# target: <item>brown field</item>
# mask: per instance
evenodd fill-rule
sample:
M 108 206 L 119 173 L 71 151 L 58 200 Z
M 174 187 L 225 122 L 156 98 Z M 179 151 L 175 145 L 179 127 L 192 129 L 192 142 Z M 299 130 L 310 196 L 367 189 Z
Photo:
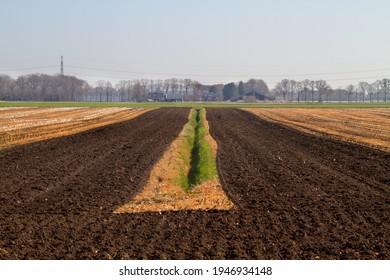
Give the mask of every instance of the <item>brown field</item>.
M 223 108 L 207 108 L 207 117 L 211 136 L 216 140 L 218 147 L 216 158 L 221 187 L 235 207 L 227 211 L 212 210 L 205 211 L 181 209 L 177 211 L 156 211 L 113 214 L 118 208 L 134 200 L 150 179 L 151 172 L 177 138 L 188 120 L 190 108 L 161 108 L 144 113 L 133 119 L 57 138 L 0 150 L 0 259 L 372 259 L 388 260 L 390 256 L 390 164 L 390 152 L 369 147 L 375 144 L 356 145 L 357 140 L 340 141 L 340 136 L 308 128 L 306 133 L 239 109 Z M 383 119 L 377 130 L 386 130 L 387 111 L 375 110 Z M 361 128 L 364 134 L 369 136 L 367 126 L 373 127 L 368 120 Z M 350 132 L 353 126 L 348 117 L 345 121 L 351 123 L 343 129 Z M 356 111 L 359 120 L 365 111 Z
M 268 121 L 274 122 L 286 125 L 304 132 L 320 136 L 330 137 L 335 139 L 358 143 L 383 150 L 390 151 L 390 109 L 385 108 L 363 109 L 330 109 L 326 108 L 318 109 L 306 109 L 290 108 L 286 109 L 272 108 L 267 109 L 253 108 L 243 109 L 250 112 Z
M 65 136 L 98 127 L 122 121 L 131 119 L 143 113 L 153 109 L 139 108 L 47 108 L 29 107 L 21 108 L 5 107 L 0 109 L 0 149 L 22 144 L 30 143 L 47 139 Z

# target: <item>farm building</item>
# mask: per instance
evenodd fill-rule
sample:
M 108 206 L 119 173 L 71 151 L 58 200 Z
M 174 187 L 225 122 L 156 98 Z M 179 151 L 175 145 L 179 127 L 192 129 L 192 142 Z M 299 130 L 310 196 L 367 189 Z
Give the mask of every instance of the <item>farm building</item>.
M 164 101 L 169 102 L 182 102 L 183 100 L 183 95 L 181 94 L 175 94 L 171 93 L 170 95 L 169 93 L 164 95 Z

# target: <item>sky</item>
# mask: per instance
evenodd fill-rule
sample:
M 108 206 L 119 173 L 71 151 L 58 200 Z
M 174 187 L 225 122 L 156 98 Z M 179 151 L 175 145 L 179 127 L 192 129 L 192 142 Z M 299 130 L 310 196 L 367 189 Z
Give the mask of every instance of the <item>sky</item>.
M 145 79 L 189 78 L 205 84 L 212 84 L 245 81 L 250 78 L 263 79 L 271 88 L 283 78 L 301 80 L 306 78 L 314 80 L 324 79 L 335 88 L 364 81 L 371 82 L 383 78 L 390 78 L 390 0 L 306 0 L 275 0 L 271 1 L 257 0 L 104 0 L 0 0 L 0 73 L 14 77 L 32 73 L 56 74 L 60 72 L 60 56 L 64 56 L 64 71 L 66 75 L 73 75 L 88 81 L 93 85 L 99 80 L 109 80 L 115 83 L 120 80 Z

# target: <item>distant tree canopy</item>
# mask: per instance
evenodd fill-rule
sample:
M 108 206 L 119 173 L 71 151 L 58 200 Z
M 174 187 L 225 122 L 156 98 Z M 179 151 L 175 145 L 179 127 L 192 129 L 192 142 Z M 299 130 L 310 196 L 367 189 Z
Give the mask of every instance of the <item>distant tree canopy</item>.
M 218 85 L 213 85 L 209 87 L 209 92 L 213 94 L 217 94 L 219 90 L 217 86 Z
M 306 80 L 299 81 L 284 79 L 277 83 L 274 88 L 270 91 L 266 83 L 260 79 L 250 79 L 246 82 L 241 81 L 237 83 L 232 82 L 225 84 L 204 85 L 197 81 L 189 79 L 178 79 L 174 78 L 162 80 L 158 79 L 123 80 L 114 85 L 109 81 L 99 79 L 94 88 L 85 81 L 73 76 L 36 74 L 24 75 L 14 79 L 8 75 L 0 74 L 0 100 L 21 101 L 73 101 L 138 102 L 150 100 L 163 101 L 166 95 L 176 96 L 176 100 L 193 101 L 240 101 L 271 100 L 275 99 L 293 102 L 328 102 L 333 101 L 362 102 L 387 101 L 390 93 L 390 79 L 382 79 L 370 84 L 363 81 L 356 84 L 334 90 L 325 80 Z
M 325 80 L 310 80 L 306 79 L 302 81 L 299 81 L 284 79 L 275 85 L 273 92 L 278 99 L 291 101 L 306 102 L 310 101 L 313 102 L 328 102 L 332 101 L 345 102 L 366 102 L 367 100 L 370 102 L 379 101 L 387 102 L 388 96 L 390 92 L 390 80 L 386 79 L 378 80 L 371 84 L 364 82 L 360 82 L 356 85 L 349 85 L 344 88 L 333 89 Z
M 263 80 L 255 79 L 249 79 L 245 84 L 246 93 L 256 93 L 261 94 L 265 96 L 268 95 L 269 91 L 269 89 L 267 85 Z
M 85 95 L 89 92 L 90 88 L 87 82 L 72 76 L 53 75 L 55 76 L 40 74 L 32 74 L 30 75 L 20 76 L 14 80 L 6 75 L 0 75 L 0 99 L 3 100 L 28 101 L 81 101 Z
M 245 95 L 246 91 L 245 90 L 245 86 L 243 82 L 241 80 L 238 85 L 238 93 L 240 97 L 241 95 L 241 97 Z
M 224 100 L 230 100 L 238 96 L 238 91 L 237 87 L 235 83 L 227 83 L 223 88 L 223 94 Z

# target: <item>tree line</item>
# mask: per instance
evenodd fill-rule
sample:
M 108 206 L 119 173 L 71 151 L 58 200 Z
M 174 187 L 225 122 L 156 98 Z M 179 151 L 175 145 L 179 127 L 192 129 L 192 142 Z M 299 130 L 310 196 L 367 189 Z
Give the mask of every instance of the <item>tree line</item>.
M 344 102 L 342 101 L 351 102 L 370 102 L 379 101 L 387 102 L 388 97 L 390 90 L 390 79 L 385 79 L 375 81 L 374 83 L 360 82 L 356 85 L 349 85 L 344 88 L 333 89 L 325 80 L 319 80 L 315 81 L 306 79 L 302 81 L 299 81 L 284 79 L 281 82 L 277 83 L 273 91 L 274 96 L 280 99 L 284 100 L 300 102 L 326 102 L 335 101 Z
M 284 79 L 277 83 L 271 91 L 262 79 L 250 79 L 246 82 L 206 85 L 192 79 L 149 79 L 123 80 L 114 85 L 108 80 L 99 80 L 93 87 L 87 82 L 72 76 L 60 75 L 33 74 L 20 76 L 14 79 L 7 75 L 0 74 L 0 100 L 15 101 L 75 101 L 122 102 L 165 101 L 169 96 L 169 100 L 184 101 L 239 101 L 254 102 L 258 100 L 277 100 L 289 102 L 362 102 L 387 101 L 390 89 L 390 79 L 379 80 L 373 83 L 362 82 L 342 88 L 334 89 L 324 80 L 307 80 L 299 81 Z
M 14 79 L 7 75 L 0 75 L 0 100 L 19 101 L 82 101 L 84 96 L 85 96 L 90 92 L 91 88 L 87 82 L 72 76 L 58 75 L 32 74 L 30 75 L 24 75 Z

